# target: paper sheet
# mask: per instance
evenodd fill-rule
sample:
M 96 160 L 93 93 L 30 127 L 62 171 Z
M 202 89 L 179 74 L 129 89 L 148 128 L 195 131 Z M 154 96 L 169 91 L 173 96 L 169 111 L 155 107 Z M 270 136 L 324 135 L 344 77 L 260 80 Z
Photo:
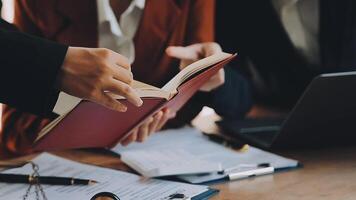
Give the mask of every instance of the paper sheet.
M 242 152 L 234 151 L 221 145 L 211 141 L 198 130 L 190 127 L 183 127 L 185 128 L 168 130 L 152 135 L 148 140 L 143 143 L 135 143 L 127 147 L 123 147 L 119 145 L 112 150 L 119 153 L 122 153 L 137 150 L 141 150 L 154 149 L 163 152 L 167 149 L 183 149 L 195 156 L 197 156 L 201 159 L 213 162 L 221 162 L 223 170 L 241 164 L 250 164 L 269 163 L 276 168 L 296 167 L 298 165 L 298 161 L 286 158 L 252 147 L 250 147 L 248 151 Z M 180 176 L 180 178 L 192 183 L 200 183 L 218 179 L 224 177 L 216 173 L 204 176 Z
M 171 194 L 182 193 L 189 197 L 192 197 L 208 190 L 207 186 L 202 186 L 185 184 L 167 181 L 151 179 L 144 179 L 136 175 L 124 172 L 98 167 L 79 163 L 54 156 L 50 154 L 44 153 L 37 157 L 33 161 L 40 166 L 40 175 L 55 176 L 64 176 L 88 179 L 99 181 L 99 183 L 92 186 L 53 186 L 43 185 L 44 190 L 49 200 L 64 200 L 88 200 L 96 193 L 105 191 L 112 192 L 118 195 L 121 200 L 163 200 Z M 29 185 L 23 184 L 4 184 L 3 182 L 0 186 L 0 199 L 21 200 Z M 27 174 L 32 173 L 32 167 L 28 164 L 23 167 L 4 171 L 4 173 L 16 173 Z M 34 194 L 32 191 L 30 199 L 34 199 Z
M 190 174 L 198 174 L 214 172 L 222 170 L 220 162 L 202 160 L 198 157 L 191 154 L 183 149 L 174 149 L 165 149 L 164 151 L 156 150 L 139 150 L 123 152 L 121 155 L 121 160 L 140 173 L 146 177 L 155 177 L 176 175 L 179 174 L 183 175 Z

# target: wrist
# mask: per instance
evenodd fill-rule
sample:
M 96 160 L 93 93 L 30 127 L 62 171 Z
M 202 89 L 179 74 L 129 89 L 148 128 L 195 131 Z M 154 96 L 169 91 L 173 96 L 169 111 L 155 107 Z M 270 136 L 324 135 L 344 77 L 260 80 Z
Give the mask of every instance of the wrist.
M 71 74 L 75 74 L 75 70 L 74 67 L 79 65 L 78 60 L 80 60 L 83 48 L 75 47 L 68 47 L 68 49 L 66 55 L 65 55 L 63 63 L 58 72 L 57 78 L 56 81 L 55 88 L 62 91 L 66 91 L 66 85 L 65 81 L 67 76 Z
M 62 84 L 65 69 L 66 67 L 64 66 L 68 66 L 68 61 L 72 51 L 73 51 L 72 47 L 68 47 L 67 51 L 62 64 L 58 71 L 58 73 L 56 79 L 55 86 L 54 84 L 55 89 L 60 90 L 62 90 L 63 82 Z

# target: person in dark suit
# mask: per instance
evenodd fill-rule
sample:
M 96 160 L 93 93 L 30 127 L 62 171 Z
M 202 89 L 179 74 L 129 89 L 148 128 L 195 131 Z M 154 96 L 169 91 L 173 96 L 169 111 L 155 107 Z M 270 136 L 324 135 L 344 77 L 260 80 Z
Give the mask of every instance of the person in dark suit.
M 53 42 L 19 32 L 16 27 L 0 19 L 0 64 L 2 75 L 0 79 L 0 102 L 15 107 L 22 112 L 30 112 L 45 117 L 50 117 L 59 95 L 59 91 L 63 91 L 69 94 L 101 104 L 111 109 L 122 112 L 126 112 L 126 106 L 108 95 L 105 91 L 110 91 L 119 95 L 125 96 L 130 102 L 136 106 L 142 105 L 142 101 L 131 86 L 133 79 L 130 64 L 125 57 L 108 49 L 102 48 L 87 48 L 73 47 Z M 13 140 L 10 134 L 0 138 L 0 144 L 1 152 L 10 155 L 9 149 L 5 147 L 7 141 Z M 143 124 L 151 124 L 147 122 Z
M 0 90 L 0 102 L 17 107 L 18 109 L 39 114 L 47 114 L 51 112 L 57 100 L 60 89 L 61 90 L 76 96 L 94 101 L 116 110 L 123 111 L 124 106 L 103 93 L 103 90 L 110 86 L 113 92 L 127 96 L 133 104 L 138 105 L 142 104 L 142 100 L 134 92 L 126 92 L 122 86 L 131 87 L 132 77 L 127 59 L 120 55 L 104 49 L 75 48 L 45 40 L 18 32 L 16 28 L 10 24 L 0 19 L 0 63 L 1 67 Z M 91 63 L 102 63 L 107 62 L 107 66 L 100 64 L 94 65 Z M 120 83 L 112 82 L 113 75 Z M 116 62 L 117 65 L 108 63 L 110 59 Z M 113 69 L 110 71 L 104 69 L 109 67 Z M 102 85 L 98 84 L 100 79 Z M 99 74 L 97 69 L 101 69 Z M 121 73 L 121 75 L 114 75 Z
M 179 66 L 209 55 L 212 51 L 221 51 L 220 47 L 214 43 L 214 16 L 215 0 L 183 0 L 179 1 L 173 0 L 162 1 L 158 0 L 134 1 L 111 1 L 79 0 L 75 1 L 65 0 L 58 1 L 54 0 L 16 0 L 15 22 L 23 31 L 42 36 L 58 42 L 72 45 L 92 47 L 101 47 L 106 46 L 124 53 L 133 61 L 132 68 L 137 80 L 160 87 L 170 80 L 173 76 L 179 72 Z M 225 78 L 218 74 L 217 78 L 209 82 L 214 84 L 202 89 L 198 94 L 193 97 L 168 125 L 170 127 L 177 127 L 189 123 L 200 111 L 204 105 L 212 107 L 225 118 L 243 117 L 249 109 L 251 103 L 249 97 L 249 87 L 244 78 L 235 70 L 228 67 L 225 70 Z M 51 120 L 51 118 L 43 118 L 6 106 L 4 111 L 2 138 L 10 134 L 14 141 L 7 140 L 8 147 L 18 141 L 18 152 L 24 152 L 25 148 L 19 148 L 28 146 L 41 128 Z M 137 138 L 142 142 L 148 134 L 138 134 Z
M 252 79 L 255 100 L 260 103 L 289 109 L 294 105 L 306 87 L 315 76 L 322 73 L 356 70 L 356 2 L 352 0 L 343 0 L 339 1 L 329 0 L 236 0 L 232 1 L 217 1 L 217 41 L 229 51 L 239 51 L 240 59 L 234 64 Z

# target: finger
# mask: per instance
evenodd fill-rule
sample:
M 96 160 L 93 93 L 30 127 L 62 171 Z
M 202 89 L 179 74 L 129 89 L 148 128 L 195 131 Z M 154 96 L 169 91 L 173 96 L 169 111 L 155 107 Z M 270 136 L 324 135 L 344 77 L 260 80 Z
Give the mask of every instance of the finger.
M 139 96 L 135 90 L 130 86 L 122 82 L 115 79 L 112 79 L 111 85 L 109 84 L 105 89 L 115 94 L 120 95 L 126 98 L 129 102 L 138 107 L 140 107 L 143 103 L 142 99 Z
M 156 132 L 161 130 L 167 122 L 169 118 L 165 115 L 161 118 L 160 122 L 156 128 L 155 132 L 156 130 Z
M 160 121 L 163 116 L 163 112 L 161 111 L 160 111 L 156 114 L 155 114 L 153 122 L 150 124 L 149 128 L 149 132 L 148 136 L 149 136 L 156 131 L 158 125 Z
M 129 85 L 131 85 L 133 81 L 133 75 L 131 71 L 122 67 L 116 66 L 116 65 L 112 67 L 111 68 L 114 80 L 115 79 L 121 81 Z
M 170 113 L 170 111 L 168 110 L 164 110 L 163 113 L 163 115 L 160 121 L 157 126 L 156 131 L 157 131 L 161 130 L 166 123 L 170 118 L 169 119 Z
M 178 46 L 171 46 L 166 49 L 167 56 L 168 55 L 172 57 L 184 60 L 195 60 L 199 59 L 201 51 L 201 50 L 202 49 L 195 45 L 191 45 L 191 46 L 184 47 Z
M 146 140 L 147 136 L 148 138 L 149 125 L 153 120 L 153 119 L 151 116 L 144 124 L 139 127 L 138 136 L 137 140 L 138 142 L 142 142 Z
M 202 45 L 203 57 L 207 57 L 212 55 L 218 53 L 222 52 L 221 46 L 218 44 L 214 42 L 210 42 L 208 43 L 203 43 Z
M 134 129 L 130 135 L 121 142 L 122 145 L 125 146 L 126 146 L 131 143 L 135 141 L 136 141 L 137 137 L 137 135 L 138 129 L 136 129 L 138 128 Z
M 127 107 L 123 104 L 118 101 L 112 97 L 108 95 L 103 92 L 99 92 L 98 94 L 90 99 L 89 100 L 93 101 L 102 105 L 110 109 L 115 110 L 121 112 L 125 112 L 127 111 Z
M 176 117 L 176 112 L 169 111 L 168 118 L 168 119 L 172 119 Z
M 126 145 L 130 143 L 130 141 L 126 138 L 122 140 L 121 139 L 123 138 L 121 138 L 113 144 L 109 146 L 109 149 L 111 149 L 115 147 L 120 144 L 124 145 L 123 144 L 125 140 L 126 144 Z M 132 132 L 128 134 L 129 136 L 127 137 L 131 136 L 131 134 L 135 131 L 130 131 Z
M 131 69 L 130 61 L 124 56 L 115 52 L 113 52 L 112 56 L 112 60 L 115 64 L 120 66 L 128 70 L 132 70 Z

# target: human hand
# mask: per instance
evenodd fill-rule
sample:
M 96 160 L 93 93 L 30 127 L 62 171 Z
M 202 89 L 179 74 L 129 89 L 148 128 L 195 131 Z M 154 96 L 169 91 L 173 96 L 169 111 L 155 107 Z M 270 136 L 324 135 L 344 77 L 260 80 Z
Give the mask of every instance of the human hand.
M 126 138 L 120 143 L 124 146 L 126 146 L 131 143 L 136 141 L 139 142 L 144 142 L 151 134 L 160 130 L 161 130 L 168 120 L 174 118 L 176 114 L 176 113 L 171 111 L 168 109 L 163 109 L 151 117 L 147 119 L 144 123 L 137 128 L 132 131 L 127 138 Z
M 114 110 L 125 112 L 128 108 L 107 93 L 109 92 L 123 96 L 131 103 L 136 106 L 141 106 L 143 102 L 131 86 L 133 80 L 133 76 L 128 59 L 121 55 L 110 50 L 102 48 L 89 48 L 69 47 L 64 61 L 59 73 L 57 80 L 57 85 L 60 90 L 77 97 L 95 102 Z
M 176 46 L 171 46 L 166 49 L 166 53 L 170 56 L 181 60 L 180 65 L 180 69 L 184 68 L 190 64 L 198 60 L 212 55 L 216 53 L 218 53 L 222 51 L 220 45 L 216 43 L 212 42 L 208 42 L 206 43 L 199 43 L 184 47 Z M 203 85 L 200 89 L 202 91 L 208 92 L 215 89 L 224 84 L 225 80 L 225 74 L 224 69 L 220 69 L 218 73 L 213 76 L 210 80 Z

